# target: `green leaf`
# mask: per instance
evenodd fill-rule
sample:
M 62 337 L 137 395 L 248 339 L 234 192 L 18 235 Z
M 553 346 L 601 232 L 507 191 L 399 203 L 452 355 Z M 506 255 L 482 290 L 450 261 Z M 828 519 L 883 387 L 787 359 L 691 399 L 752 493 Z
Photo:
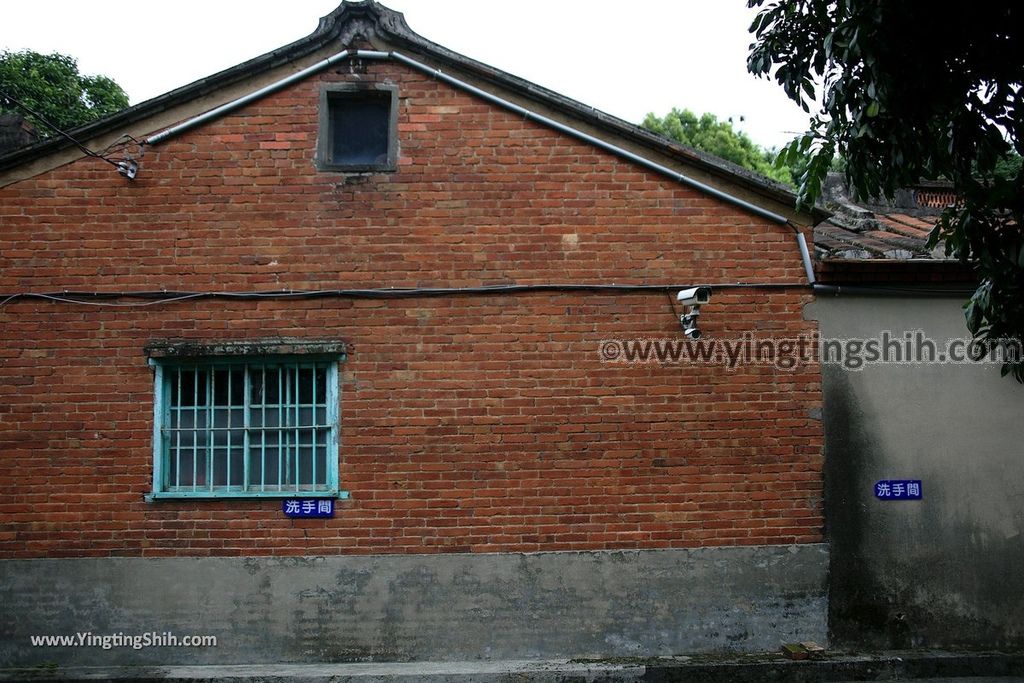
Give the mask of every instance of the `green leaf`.
M 54 127 L 65 131 L 126 108 L 129 103 L 127 95 L 114 81 L 106 77 L 80 75 L 75 58 L 57 53 L 46 55 L 27 50 L 19 52 L 0 51 L 0 83 L 28 108 L 40 115 L 29 114 L 25 116 L 45 138 L 56 134 Z M 12 104 L 4 104 L 0 109 L 21 112 Z
M 688 110 L 675 108 L 661 118 L 649 113 L 641 125 L 648 130 L 730 161 L 781 183 L 792 185 L 792 168 L 803 161 L 795 140 L 786 145 L 775 155 L 754 143 L 745 133 L 734 130 L 731 121 L 720 121 L 714 114 L 706 113 L 699 116 Z
M 798 200 L 805 207 L 818 195 L 829 160 L 839 155 L 852 197 L 889 196 L 924 179 L 950 181 L 958 204 L 944 211 L 927 244 L 934 249 L 941 243 L 947 255 L 972 268 L 981 283 L 964 315 L 978 339 L 1024 339 L 1024 249 L 1020 226 L 1024 225 L 1024 102 L 1019 85 L 1024 82 L 1024 60 L 1005 57 L 1024 53 L 1024 32 L 1008 30 L 1019 21 L 1014 3 L 982 4 L 948 22 L 922 21 L 920 3 L 838 0 L 754 1 L 767 6 L 771 19 L 762 22 L 751 49 L 764 73 L 771 73 L 786 95 L 804 109 L 814 108 L 806 137 L 784 147 L 779 154 L 799 181 Z M 1010 374 L 1024 383 L 1024 363 L 1012 363 Z M 809 96 L 816 82 L 824 90 L 820 104 Z

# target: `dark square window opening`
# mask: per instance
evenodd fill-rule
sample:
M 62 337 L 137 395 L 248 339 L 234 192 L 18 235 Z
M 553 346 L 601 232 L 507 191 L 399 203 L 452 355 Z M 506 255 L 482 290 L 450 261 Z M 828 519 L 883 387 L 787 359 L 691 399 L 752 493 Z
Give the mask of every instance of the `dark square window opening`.
M 321 98 L 319 165 L 324 170 L 366 171 L 395 170 L 397 153 L 397 90 L 387 86 L 363 86 L 335 85 L 326 87 Z

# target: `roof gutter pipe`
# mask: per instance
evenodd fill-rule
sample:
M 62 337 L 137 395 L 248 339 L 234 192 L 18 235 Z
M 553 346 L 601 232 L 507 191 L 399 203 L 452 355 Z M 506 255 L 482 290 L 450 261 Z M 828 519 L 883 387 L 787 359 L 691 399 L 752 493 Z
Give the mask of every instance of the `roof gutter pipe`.
M 357 57 L 369 59 L 387 59 L 390 54 L 383 52 L 360 50 L 344 50 L 266 86 L 164 130 L 147 138 L 145 144 L 154 145 L 237 109 L 289 86 L 331 66 L 349 57 Z
M 816 279 L 805 236 L 797 229 L 796 236 L 801 255 L 801 259 L 804 267 L 807 280 L 810 285 L 815 286 Z
M 698 190 L 778 224 L 787 224 L 787 218 L 717 189 L 655 162 L 550 118 L 532 111 L 446 74 L 440 70 L 396 52 L 386 52 L 362 50 L 345 50 L 253 92 L 148 137 L 145 142 L 154 145 L 284 88 L 347 58 L 382 59 L 390 58 L 529 119 L 601 148 Z
M 942 289 L 926 286 L 909 286 L 905 287 L 891 286 L 869 286 L 817 284 L 813 284 L 813 290 L 817 295 L 837 297 L 845 295 L 888 298 L 913 296 L 917 297 L 944 298 L 960 297 L 971 294 L 975 289 L 967 286 Z
M 762 208 L 735 196 L 726 193 L 632 152 L 526 108 L 444 73 L 440 70 L 412 59 L 398 52 L 390 52 L 391 56 L 397 61 L 522 116 L 581 140 L 666 176 L 686 185 L 779 224 L 786 224 L 789 220 L 778 214 Z
M 789 223 L 788 218 L 706 184 L 639 155 L 493 94 L 398 52 L 387 52 L 363 50 L 344 50 L 338 53 L 262 88 L 148 137 L 145 142 L 154 145 L 271 94 L 350 57 L 366 59 L 391 59 L 522 116 L 614 154 L 683 184 L 780 225 Z M 814 273 L 804 236 L 797 229 L 797 238 L 803 264 L 809 283 L 814 284 Z

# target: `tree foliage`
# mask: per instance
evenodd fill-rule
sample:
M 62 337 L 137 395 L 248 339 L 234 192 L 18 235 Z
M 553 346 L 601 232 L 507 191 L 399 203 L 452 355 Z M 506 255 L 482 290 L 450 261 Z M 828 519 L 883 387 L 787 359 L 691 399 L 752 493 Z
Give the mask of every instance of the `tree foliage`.
M 774 151 L 761 148 L 744 133 L 733 129 L 732 121 L 720 121 L 713 114 L 705 113 L 699 117 L 689 110 L 674 108 L 662 118 L 649 112 L 642 123 L 644 128 L 694 148 L 710 153 L 782 183 L 793 185 L 792 170 L 787 166 L 776 166 L 773 162 L 777 155 Z
M 1019 158 L 1024 149 L 1024 6 L 1015 0 L 995 0 L 958 11 L 924 0 L 748 0 L 749 7 L 761 7 L 750 29 L 755 39 L 748 57 L 748 70 L 759 76 L 773 76 L 791 98 L 813 114 L 809 131 L 785 147 L 780 157 L 785 164 L 806 155 L 807 167 L 797 180 L 799 201 L 806 206 L 818 198 L 825 175 L 837 152 L 844 160 L 847 183 L 859 198 L 893 196 L 896 190 L 926 179 L 949 179 L 960 200 L 944 211 L 932 236 L 932 245 L 944 242 L 947 253 L 974 267 L 981 283 L 965 308 L 968 327 L 978 342 L 1024 338 L 1024 181 Z M 1024 382 L 1024 363 L 1002 368 Z
M 0 89 L 62 130 L 67 130 L 123 109 L 129 104 L 127 95 L 116 82 L 105 76 L 80 75 L 76 59 L 57 53 L 46 55 L 27 50 L 18 52 L 0 52 Z M 44 137 L 54 135 L 53 129 L 37 117 L 24 111 L 0 95 L 0 111 L 23 113 L 36 128 L 38 133 Z

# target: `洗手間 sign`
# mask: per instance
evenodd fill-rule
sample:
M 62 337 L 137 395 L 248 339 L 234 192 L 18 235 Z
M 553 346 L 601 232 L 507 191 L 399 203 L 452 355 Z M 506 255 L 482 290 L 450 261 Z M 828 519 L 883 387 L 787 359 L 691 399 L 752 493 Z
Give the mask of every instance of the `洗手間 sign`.
M 334 499 L 298 498 L 300 499 L 284 499 L 282 502 L 282 509 L 284 514 L 289 517 L 302 518 L 322 518 L 334 516 Z
M 881 480 L 875 483 L 874 491 L 876 498 L 883 500 L 920 500 L 922 497 L 922 489 L 921 480 Z

